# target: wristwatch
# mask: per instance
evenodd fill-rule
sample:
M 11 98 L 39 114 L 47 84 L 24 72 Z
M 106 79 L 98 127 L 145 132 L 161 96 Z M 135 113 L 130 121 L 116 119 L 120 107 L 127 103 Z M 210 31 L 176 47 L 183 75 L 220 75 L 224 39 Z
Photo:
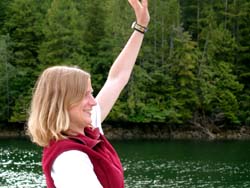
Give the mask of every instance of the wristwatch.
M 134 23 L 133 21 L 131 28 L 143 34 L 146 32 L 147 32 L 148 28 L 143 26 L 139 24 L 135 21 Z

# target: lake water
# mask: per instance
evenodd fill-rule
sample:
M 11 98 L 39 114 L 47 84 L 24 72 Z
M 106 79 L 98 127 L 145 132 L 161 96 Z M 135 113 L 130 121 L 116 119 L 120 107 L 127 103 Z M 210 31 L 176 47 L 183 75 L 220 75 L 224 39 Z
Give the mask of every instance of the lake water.
M 121 158 L 125 172 L 125 180 L 126 188 L 205 188 L 250 188 L 250 141 L 171 141 L 167 140 L 163 141 L 129 140 L 131 141 L 111 141 Z M 0 142 L 0 188 L 19 188 L 45 187 L 45 181 L 41 171 L 41 149 L 24 139 L 2 139 Z

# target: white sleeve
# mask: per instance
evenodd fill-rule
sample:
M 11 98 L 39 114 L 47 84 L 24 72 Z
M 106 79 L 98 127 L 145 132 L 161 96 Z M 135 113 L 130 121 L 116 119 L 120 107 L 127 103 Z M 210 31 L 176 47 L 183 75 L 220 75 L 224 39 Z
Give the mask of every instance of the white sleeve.
M 98 127 L 100 131 L 101 134 L 104 134 L 103 131 L 101 123 L 101 110 L 99 105 L 97 102 L 97 105 L 93 107 L 91 112 L 92 126 L 94 127 Z
M 85 187 L 92 188 L 103 188 L 98 179 L 93 169 L 93 166 L 87 154 L 77 150 L 72 150 L 61 153 L 57 158 L 56 158 L 52 166 L 51 175 L 54 181 L 55 186 L 58 188 L 81 188 Z

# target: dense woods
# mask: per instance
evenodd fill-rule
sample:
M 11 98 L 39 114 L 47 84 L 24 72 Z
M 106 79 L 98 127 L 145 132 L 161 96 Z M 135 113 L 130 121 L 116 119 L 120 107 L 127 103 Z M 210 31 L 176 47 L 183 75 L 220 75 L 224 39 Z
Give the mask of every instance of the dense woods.
M 145 35 L 145 40 L 129 83 L 121 95 L 107 120 L 118 122 L 149 123 L 151 122 L 172 125 L 196 125 L 235 126 L 250 125 L 250 2 L 245 0 L 150 0 L 151 20 L 148 31 Z M 132 32 L 131 25 L 134 20 L 134 15 L 126 0 L 41 0 L 0 0 L 0 122 L 22 122 L 26 120 L 33 87 L 38 76 L 44 68 L 54 65 L 76 65 L 90 72 L 92 76 L 92 84 L 96 94 L 104 83 L 110 66 L 123 47 Z

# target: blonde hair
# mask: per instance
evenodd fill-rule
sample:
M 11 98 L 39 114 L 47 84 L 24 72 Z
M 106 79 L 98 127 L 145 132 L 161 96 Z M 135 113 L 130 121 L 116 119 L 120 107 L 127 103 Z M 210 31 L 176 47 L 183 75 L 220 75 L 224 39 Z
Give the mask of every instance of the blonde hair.
M 37 81 L 34 89 L 33 96 L 30 109 L 30 114 L 28 122 L 27 132 L 33 142 L 43 147 L 48 146 L 51 140 L 58 140 L 67 138 L 63 133 L 69 129 L 70 122 L 68 110 L 73 105 L 81 101 L 86 92 L 88 81 L 90 78 L 90 74 L 76 67 L 60 66 L 56 66 L 45 69 Z

